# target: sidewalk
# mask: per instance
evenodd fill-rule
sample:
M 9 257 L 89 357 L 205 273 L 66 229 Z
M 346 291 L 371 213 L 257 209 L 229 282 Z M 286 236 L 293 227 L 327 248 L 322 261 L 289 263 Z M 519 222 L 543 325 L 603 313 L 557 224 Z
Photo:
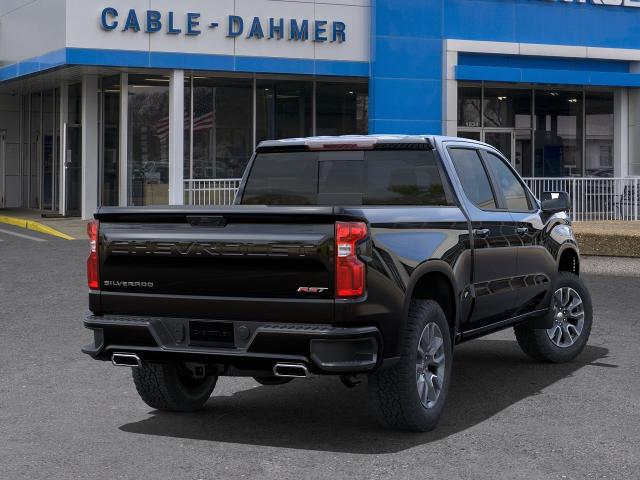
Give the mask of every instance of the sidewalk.
M 573 224 L 574 231 L 579 245 L 581 255 L 592 255 L 618 257 L 640 257 L 640 222 L 605 221 L 607 222 L 579 222 Z
M 86 227 L 87 221 L 77 218 L 43 218 L 40 211 L 28 209 L 0 209 L 0 223 L 7 223 L 41 232 L 68 239 L 86 239 Z M 23 220 L 27 221 L 27 223 L 21 222 Z

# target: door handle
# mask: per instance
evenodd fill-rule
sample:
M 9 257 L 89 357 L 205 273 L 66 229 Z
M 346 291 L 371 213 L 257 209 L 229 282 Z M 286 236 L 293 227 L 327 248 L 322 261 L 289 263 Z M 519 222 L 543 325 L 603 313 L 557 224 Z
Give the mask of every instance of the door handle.
M 474 236 L 480 238 L 487 238 L 490 234 L 491 233 L 490 229 L 474 229 L 473 232 Z
M 528 227 L 520 227 L 516 229 L 517 234 L 521 236 L 527 235 L 529 232 L 529 231 Z

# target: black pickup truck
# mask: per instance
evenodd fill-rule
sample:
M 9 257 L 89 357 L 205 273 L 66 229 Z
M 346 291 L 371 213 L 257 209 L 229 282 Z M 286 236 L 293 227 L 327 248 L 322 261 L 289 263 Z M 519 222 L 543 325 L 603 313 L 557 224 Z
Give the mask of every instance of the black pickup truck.
M 539 202 L 501 154 L 489 145 L 465 139 L 428 136 L 345 136 L 261 142 L 250 162 L 232 207 L 99 208 L 88 228 L 91 244 L 88 271 L 90 315 L 83 324 L 93 331 L 94 340 L 82 350 L 96 359 L 133 368 L 133 380 L 142 399 L 154 409 L 190 412 L 204 406 L 220 376 L 251 376 L 263 385 L 276 385 L 310 375 L 335 375 L 351 386 L 366 375 L 373 405 L 383 423 L 396 428 L 428 430 L 434 427 L 443 410 L 451 377 L 453 345 L 512 326 L 524 352 L 538 361 L 569 362 L 584 349 L 591 330 L 592 308 L 589 293 L 579 276 L 580 258 L 568 216 L 569 198 L 565 192 L 547 192 Z

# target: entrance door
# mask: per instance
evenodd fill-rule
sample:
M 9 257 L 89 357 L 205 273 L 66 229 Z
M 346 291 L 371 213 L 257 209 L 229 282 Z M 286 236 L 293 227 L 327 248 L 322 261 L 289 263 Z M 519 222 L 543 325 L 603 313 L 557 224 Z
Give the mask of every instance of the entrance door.
M 512 130 L 484 130 L 484 142 L 489 144 L 497 149 L 508 159 L 513 163 L 514 134 Z
M 65 216 L 81 216 L 81 209 L 82 185 L 81 183 L 82 173 L 81 142 L 81 125 L 66 125 L 65 146 L 64 172 L 65 176 Z
M 0 208 L 5 208 L 6 202 L 5 195 L 6 197 L 6 133 L 4 130 L 0 130 Z

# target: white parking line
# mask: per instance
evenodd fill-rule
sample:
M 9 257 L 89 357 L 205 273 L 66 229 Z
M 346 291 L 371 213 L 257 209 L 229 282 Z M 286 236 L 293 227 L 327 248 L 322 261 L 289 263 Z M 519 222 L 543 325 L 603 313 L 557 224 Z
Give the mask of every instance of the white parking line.
M 34 241 L 40 242 L 44 242 L 48 241 L 40 238 L 11 231 L 3 229 L 0 229 L 0 233 L 11 235 L 22 238 L 27 239 Z

